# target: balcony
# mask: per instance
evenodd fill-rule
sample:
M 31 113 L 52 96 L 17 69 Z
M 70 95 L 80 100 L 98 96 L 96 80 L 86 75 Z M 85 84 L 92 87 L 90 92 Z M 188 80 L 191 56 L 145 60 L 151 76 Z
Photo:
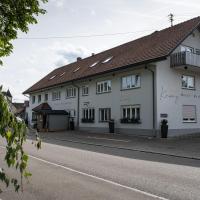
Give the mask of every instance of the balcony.
M 186 67 L 193 68 L 193 67 L 198 68 L 200 69 L 200 55 L 192 53 L 193 52 L 180 52 L 172 54 L 170 59 L 171 65 L 171 67 L 176 68 Z

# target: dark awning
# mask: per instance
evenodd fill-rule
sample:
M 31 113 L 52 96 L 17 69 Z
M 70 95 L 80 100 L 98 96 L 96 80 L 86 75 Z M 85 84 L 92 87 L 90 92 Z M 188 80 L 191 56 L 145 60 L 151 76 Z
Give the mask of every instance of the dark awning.
M 43 103 L 38 106 L 32 109 L 34 112 L 48 115 L 68 115 L 68 113 L 64 110 L 52 110 L 52 109 L 49 105 L 48 103 Z

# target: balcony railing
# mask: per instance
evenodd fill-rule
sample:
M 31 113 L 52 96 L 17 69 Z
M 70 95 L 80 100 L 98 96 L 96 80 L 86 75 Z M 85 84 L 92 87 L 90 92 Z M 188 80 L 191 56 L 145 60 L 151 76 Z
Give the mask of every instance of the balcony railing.
M 179 53 L 172 54 L 171 57 L 170 61 L 171 63 L 171 67 L 185 66 L 189 66 L 200 67 L 200 55 L 192 53 L 193 52 L 177 52 Z

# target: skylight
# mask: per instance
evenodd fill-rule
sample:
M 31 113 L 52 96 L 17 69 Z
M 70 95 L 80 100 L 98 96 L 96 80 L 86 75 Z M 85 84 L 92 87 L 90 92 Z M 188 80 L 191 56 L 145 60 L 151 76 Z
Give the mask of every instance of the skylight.
M 51 80 L 55 78 L 57 76 L 55 75 L 49 78 L 49 80 Z
M 98 61 L 90 65 L 91 68 L 98 64 L 100 62 Z
M 111 56 L 109 57 L 103 61 L 102 62 L 102 63 L 106 63 L 110 61 L 113 57 L 114 56 Z
M 60 74 L 60 78 L 61 77 L 67 72 L 64 72 Z
M 75 73 L 76 72 L 81 68 L 79 67 L 77 68 L 73 71 Z

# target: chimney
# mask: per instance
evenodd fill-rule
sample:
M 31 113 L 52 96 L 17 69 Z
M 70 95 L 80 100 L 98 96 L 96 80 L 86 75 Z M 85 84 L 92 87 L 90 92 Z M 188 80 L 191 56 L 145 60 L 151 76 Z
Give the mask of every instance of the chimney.
M 77 57 L 77 61 L 81 61 L 83 59 L 81 57 Z
M 90 54 L 93 56 L 96 54 L 94 53 Z

